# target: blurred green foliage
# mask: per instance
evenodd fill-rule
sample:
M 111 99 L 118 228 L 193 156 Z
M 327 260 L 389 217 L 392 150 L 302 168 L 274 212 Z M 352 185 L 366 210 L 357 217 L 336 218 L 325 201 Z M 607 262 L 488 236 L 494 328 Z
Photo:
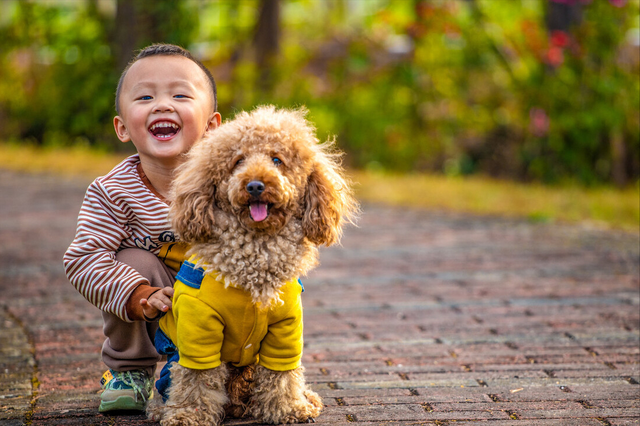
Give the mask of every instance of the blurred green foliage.
M 108 137 L 112 117 L 110 105 L 113 88 L 114 75 L 109 47 L 106 41 L 105 29 L 98 16 L 85 9 L 70 10 L 22 2 L 2 11 L 11 13 L 12 20 L 3 22 L 0 28 L 1 51 L 0 60 L 0 111 L 4 136 L 33 139 L 37 141 L 49 143 L 62 143 L 65 139 L 80 143 L 99 141 Z
M 25 139 L 48 146 L 93 145 L 105 148 L 117 147 L 112 122 L 115 112 L 114 104 L 115 90 L 123 66 L 118 67 L 119 62 L 126 64 L 134 51 L 123 52 L 124 62 L 117 57 L 124 28 L 118 28 L 114 14 L 99 9 L 99 1 L 58 1 L 6 1 L 0 4 L 0 66 L 0 135 L 6 139 Z M 135 37 L 140 47 L 151 43 L 157 38 L 169 43 L 188 45 L 197 33 L 197 19 L 184 2 L 169 0 L 127 0 L 129 5 L 144 12 L 140 24 L 147 30 L 141 35 L 128 29 L 123 36 Z
M 224 118 L 264 102 L 290 106 L 306 105 L 322 139 L 335 134 L 342 149 L 348 151 L 347 161 L 352 167 L 404 171 L 441 171 L 452 176 L 479 173 L 512 179 L 551 182 L 574 181 L 589 185 L 612 182 L 622 185 L 640 177 L 640 29 L 638 0 L 562 0 L 580 10 L 580 19 L 564 30 L 551 30 L 546 22 L 552 0 L 495 1 L 381 0 L 283 0 L 279 2 L 279 41 L 275 58 L 267 66 L 256 61 L 256 28 L 264 0 L 166 1 L 137 0 L 138 19 L 146 21 L 146 30 L 136 38 L 137 48 L 153 42 L 173 42 L 190 48 L 212 71 L 218 83 L 219 105 Z M 0 22 L 0 123 L 3 138 L 32 139 L 45 144 L 88 144 L 116 146 L 112 128 L 113 94 L 119 74 L 123 45 L 116 11 L 125 1 L 4 2 Z

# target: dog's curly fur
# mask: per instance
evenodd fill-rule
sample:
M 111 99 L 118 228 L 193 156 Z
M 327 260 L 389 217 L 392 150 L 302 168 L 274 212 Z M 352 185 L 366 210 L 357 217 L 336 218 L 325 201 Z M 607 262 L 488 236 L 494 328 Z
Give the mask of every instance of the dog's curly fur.
M 317 264 L 318 246 L 339 243 L 344 223 L 353 221 L 358 207 L 331 141 L 321 144 L 316 137 L 314 128 L 305 118 L 306 110 L 288 110 L 265 106 L 248 113 L 242 112 L 193 147 L 175 177 L 170 215 L 172 225 L 182 240 L 192 245 L 190 253 L 198 255 L 199 265 L 209 273 L 217 274 L 226 284 L 241 287 L 251 294 L 254 303 L 267 307 L 280 302 L 279 291 L 283 284 L 306 273 Z M 155 406 L 151 414 L 162 417 L 161 425 L 220 424 L 226 405 L 227 414 L 236 416 L 249 414 L 264 422 L 279 424 L 309 421 L 320 414 L 322 407 L 321 398 L 306 386 L 302 367 L 289 371 L 272 371 L 258 365 L 239 372 L 232 367 L 197 372 L 173 365 L 170 396 L 164 408 Z M 252 218 L 249 205 L 257 201 L 268 204 L 267 219 L 256 221 Z M 264 191 L 258 196 L 249 194 L 247 184 L 254 181 L 264 182 Z

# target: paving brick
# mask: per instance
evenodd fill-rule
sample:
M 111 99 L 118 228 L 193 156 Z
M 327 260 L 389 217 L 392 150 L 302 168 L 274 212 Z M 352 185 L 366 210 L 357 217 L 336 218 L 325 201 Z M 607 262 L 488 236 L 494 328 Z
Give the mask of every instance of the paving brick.
M 612 426 L 637 426 L 639 422 L 639 420 L 637 416 L 632 417 L 610 418 L 607 419 L 608 423 Z M 604 422 L 600 422 L 601 426 Z
M 0 419 L 0 426 L 23 426 L 24 422 L 20 419 Z
M 603 423 L 593 418 L 581 418 L 577 419 L 563 418 L 555 418 L 551 419 L 527 419 L 526 421 L 518 420 L 501 420 L 483 423 L 492 426 L 522 426 L 526 424 L 528 426 L 603 426 Z M 451 425 L 460 426 L 474 426 L 478 424 L 478 422 L 474 420 L 470 421 L 458 421 L 450 423 Z

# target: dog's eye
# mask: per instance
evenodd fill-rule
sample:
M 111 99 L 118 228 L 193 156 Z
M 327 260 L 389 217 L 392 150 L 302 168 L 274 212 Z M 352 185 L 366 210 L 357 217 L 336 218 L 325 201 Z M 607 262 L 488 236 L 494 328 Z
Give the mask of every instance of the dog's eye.
M 243 160 L 245 159 L 241 158 L 239 159 L 235 162 L 234 167 L 236 167 L 240 165 L 245 161 Z
M 277 157 L 273 157 L 272 160 L 275 165 L 275 166 L 279 166 L 283 164 L 282 160 L 281 160 Z

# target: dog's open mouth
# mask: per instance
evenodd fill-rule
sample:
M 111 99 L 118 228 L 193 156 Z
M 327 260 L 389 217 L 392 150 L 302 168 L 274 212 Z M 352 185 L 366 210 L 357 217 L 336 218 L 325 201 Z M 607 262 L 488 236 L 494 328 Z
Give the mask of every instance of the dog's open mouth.
M 180 130 L 180 126 L 175 123 L 168 121 L 160 121 L 153 124 L 149 127 L 149 132 L 154 136 L 159 139 L 169 139 L 176 135 Z
M 252 201 L 249 205 L 250 214 L 252 218 L 255 222 L 260 222 L 264 220 L 268 217 L 268 204 L 264 202 Z

